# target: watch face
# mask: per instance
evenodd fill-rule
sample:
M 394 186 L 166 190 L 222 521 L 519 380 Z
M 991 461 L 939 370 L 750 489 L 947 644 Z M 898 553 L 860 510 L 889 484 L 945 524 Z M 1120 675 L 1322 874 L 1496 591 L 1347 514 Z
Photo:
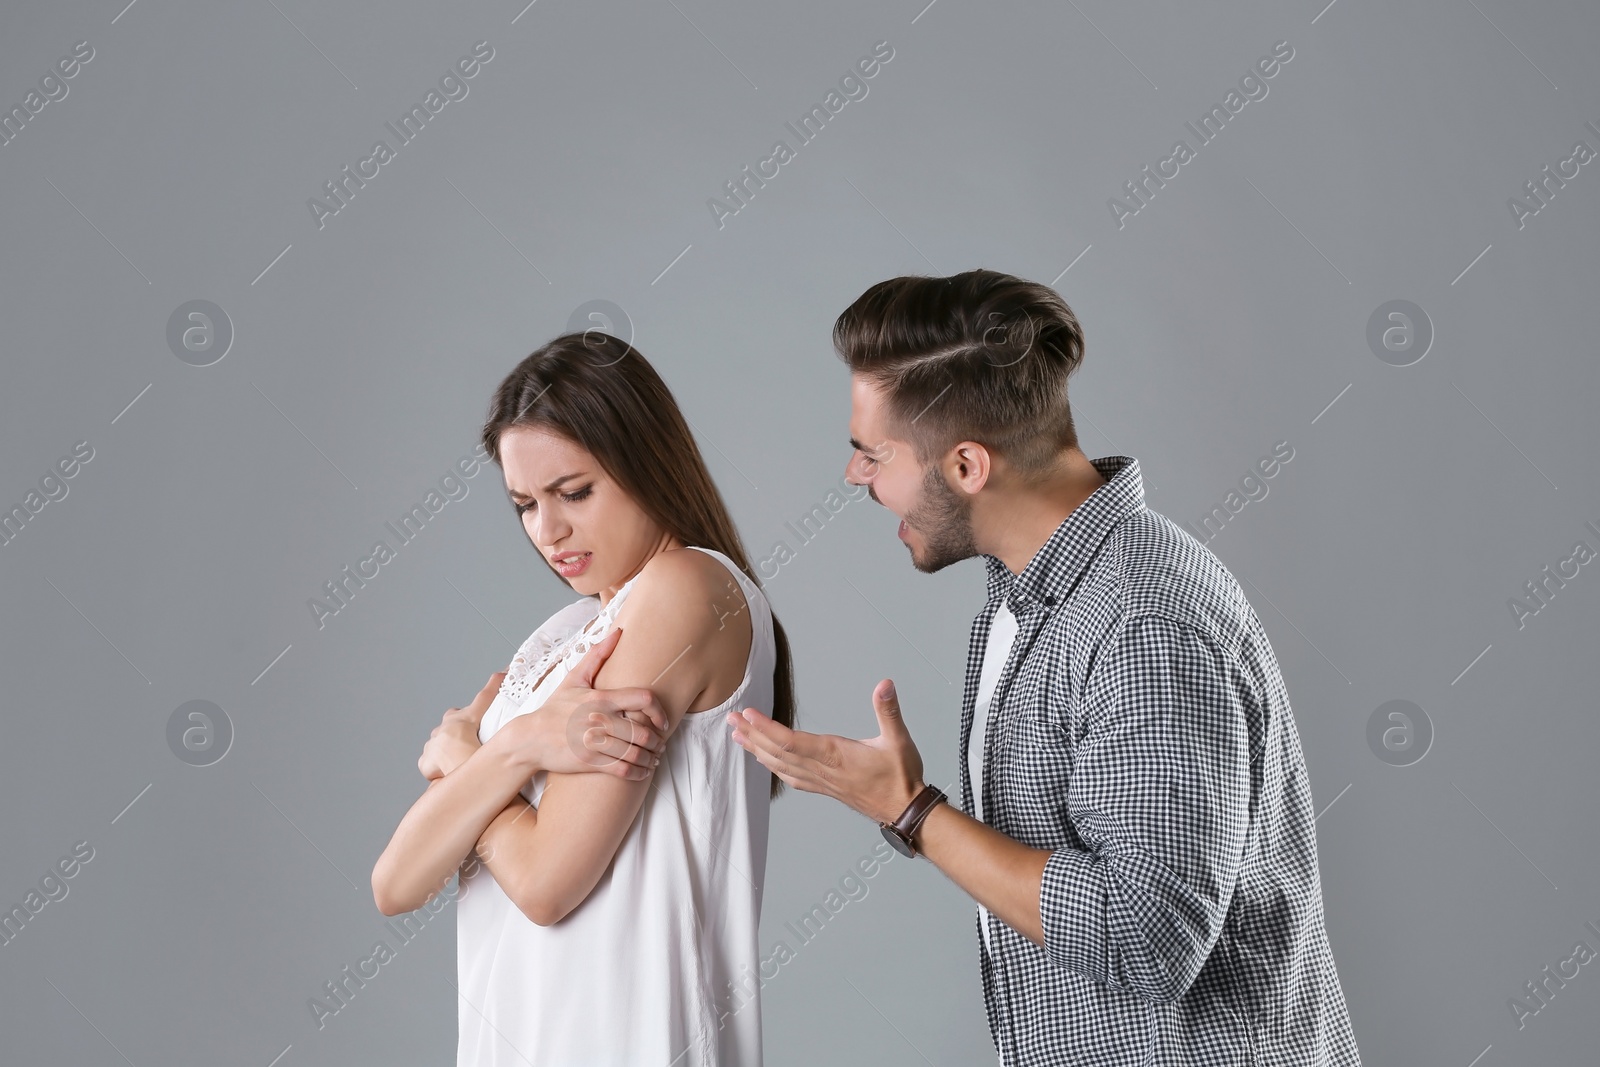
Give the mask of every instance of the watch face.
M 891 825 L 882 825 L 880 829 L 885 838 L 898 853 L 909 858 L 915 856 L 914 850 Z

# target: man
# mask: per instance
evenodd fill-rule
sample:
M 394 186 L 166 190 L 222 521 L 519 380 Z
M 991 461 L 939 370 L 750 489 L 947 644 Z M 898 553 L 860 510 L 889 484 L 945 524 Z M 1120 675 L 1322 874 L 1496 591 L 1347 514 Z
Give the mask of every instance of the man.
M 788 784 L 835 798 L 877 822 L 904 853 L 924 855 L 975 899 L 982 984 L 991 1036 L 1003 1067 L 1058 1065 L 1359 1065 L 1359 1055 L 1324 926 L 1309 781 L 1283 680 L 1263 627 L 1232 575 L 1208 549 L 1145 504 L 1138 461 L 1122 455 L 1090 460 L 1077 447 L 1066 382 L 1083 358 L 1082 330 L 1069 306 L 1049 287 L 982 269 L 947 278 L 901 277 L 871 286 L 835 323 L 833 343 L 852 371 L 850 479 L 903 519 L 899 532 L 917 569 L 930 573 L 976 554 L 987 566 L 987 601 L 972 625 L 961 715 L 960 810 L 922 779 L 922 764 L 888 679 L 872 693 L 881 735 L 862 741 L 790 730 L 751 709 L 727 716 L 735 739 Z

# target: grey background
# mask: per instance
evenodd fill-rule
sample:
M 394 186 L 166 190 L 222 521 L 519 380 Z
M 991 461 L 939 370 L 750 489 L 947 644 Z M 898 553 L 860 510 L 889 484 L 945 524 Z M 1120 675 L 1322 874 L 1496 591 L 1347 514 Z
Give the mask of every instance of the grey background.
M 9 511 L 81 440 L 95 455 L 0 553 L 5 721 L 0 757 L 0 901 L 9 909 L 79 840 L 95 855 L 0 954 L 0 1038 L 6 1062 L 258 1065 L 454 1062 L 454 914 L 447 909 L 320 1030 L 306 1002 L 385 934 L 367 887 L 372 863 L 421 785 L 414 759 L 445 707 L 464 703 L 568 594 L 532 556 L 489 467 L 322 629 L 306 605 L 471 450 L 493 385 L 588 299 L 613 300 L 678 397 L 756 558 L 835 486 L 847 459 L 848 377 L 828 345 L 832 319 L 869 284 L 894 275 L 988 267 L 1055 284 L 1084 322 L 1088 358 L 1072 389 L 1085 452 L 1137 456 L 1153 509 L 1194 524 L 1281 440 L 1294 457 L 1210 542 L 1266 622 L 1288 684 L 1313 781 L 1327 924 L 1364 1062 L 1492 1066 L 1593 1061 L 1600 978 L 1589 965 L 1519 1031 L 1507 1001 L 1600 923 L 1595 774 L 1600 565 L 1588 564 L 1520 628 L 1507 602 L 1600 525 L 1594 426 L 1597 163 L 1588 165 L 1520 229 L 1506 202 L 1600 123 L 1600 8 L 1584 3 L 1221 4 L 716 3 L 220 4 L 9 4 L 0 15 L 0 104 L 9 110 L 81 39 L 95 56 L 0 154 L 0 306 L 7 354 L 0 407 L 0 503 Z M 893 861 L 763 990 L 767 1063 L 990 1063 L 970 899 L 929 864 Z M 796 649 L 802 726 L 870 736 L 872 684 L 893 676 L 932 781 L 954 783 L 961 669 L 984 578 L 976 560 L 928 577 L 912 570 L 886 510 L 852 502 L 767 585 Z M 764 952 L 880 840 L 873 824 L 830 800 L 792 791 L 774 806 L 762 939 Z M 720 230 L 706 204 L 883 39 L 895 50 L 868 88 Z M 481 39 L 495 58 L 320 231 L 306 204 Z M 1295 55 L 1227 128 L 1120 229 L 1106 201 L 1169 148 L 1280 39 Z M 168 316 L 196 298 L 224 308 L 236 335 L 224 359 L 195 368 L 167 347 Z M 1396 298 L 1419 304 L 1436 334 L 1425 358 L 1397 368 L 1367 346 L 1368 317 Z M 167 720 L 191 699 L 223 708 L 235 735 L 219 763 L 190 767 L 168 749 Z M 1389 765 L 1366 742 L 1373 710 L 1400 698 L 1423 708 L 1435 736 L 1420 763 Z M 601 1025 L 625 1025 L 620 1005 L 585 1005 Z

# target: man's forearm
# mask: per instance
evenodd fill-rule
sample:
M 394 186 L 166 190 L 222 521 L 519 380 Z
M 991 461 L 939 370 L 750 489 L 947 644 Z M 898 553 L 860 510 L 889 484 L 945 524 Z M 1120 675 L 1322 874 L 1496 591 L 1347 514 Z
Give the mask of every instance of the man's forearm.
M 959 886 L 1002 921 L 1043 948 L 1043 935 L 1040 916 L 1040 897 L 1043 871 L 1052 851 L 1029 847 L 973 818 L 946 802 L 935 805 L 921 824 L 913 840 L 920 855 L 924 855 Z
M 372 881 L 376 903 L 388 915 L 419 907 L 434 893 L 442 889 L 494 819 L 501 814 L 533 774 L 526 762 L 506 745 L 496 745 L 493 738 L 448 775 L 433 782 L 406 814 L 374 868 Z

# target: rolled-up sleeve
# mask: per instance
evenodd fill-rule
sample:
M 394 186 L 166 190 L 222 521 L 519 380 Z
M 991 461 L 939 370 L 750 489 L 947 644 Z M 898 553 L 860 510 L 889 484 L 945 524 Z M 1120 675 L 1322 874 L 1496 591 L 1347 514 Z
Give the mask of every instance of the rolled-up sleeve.
M 1159 615 L 1128 616 L 1102 649 L 1085 689 L 1083 734 L 1075 749 L 1067 800 L 1070 819 L 1085 848 L 1055 848 L 1044 868 L 1039 907 L 1045 952 L 1053 964 L 1156 1002 L 1176 1001 L 1189 988 L 1220 933 L 1237 880 L 1250 812 L 1249 738 L 1245 704 L 1250 692 L 1235 657 L 1200 627 Z

